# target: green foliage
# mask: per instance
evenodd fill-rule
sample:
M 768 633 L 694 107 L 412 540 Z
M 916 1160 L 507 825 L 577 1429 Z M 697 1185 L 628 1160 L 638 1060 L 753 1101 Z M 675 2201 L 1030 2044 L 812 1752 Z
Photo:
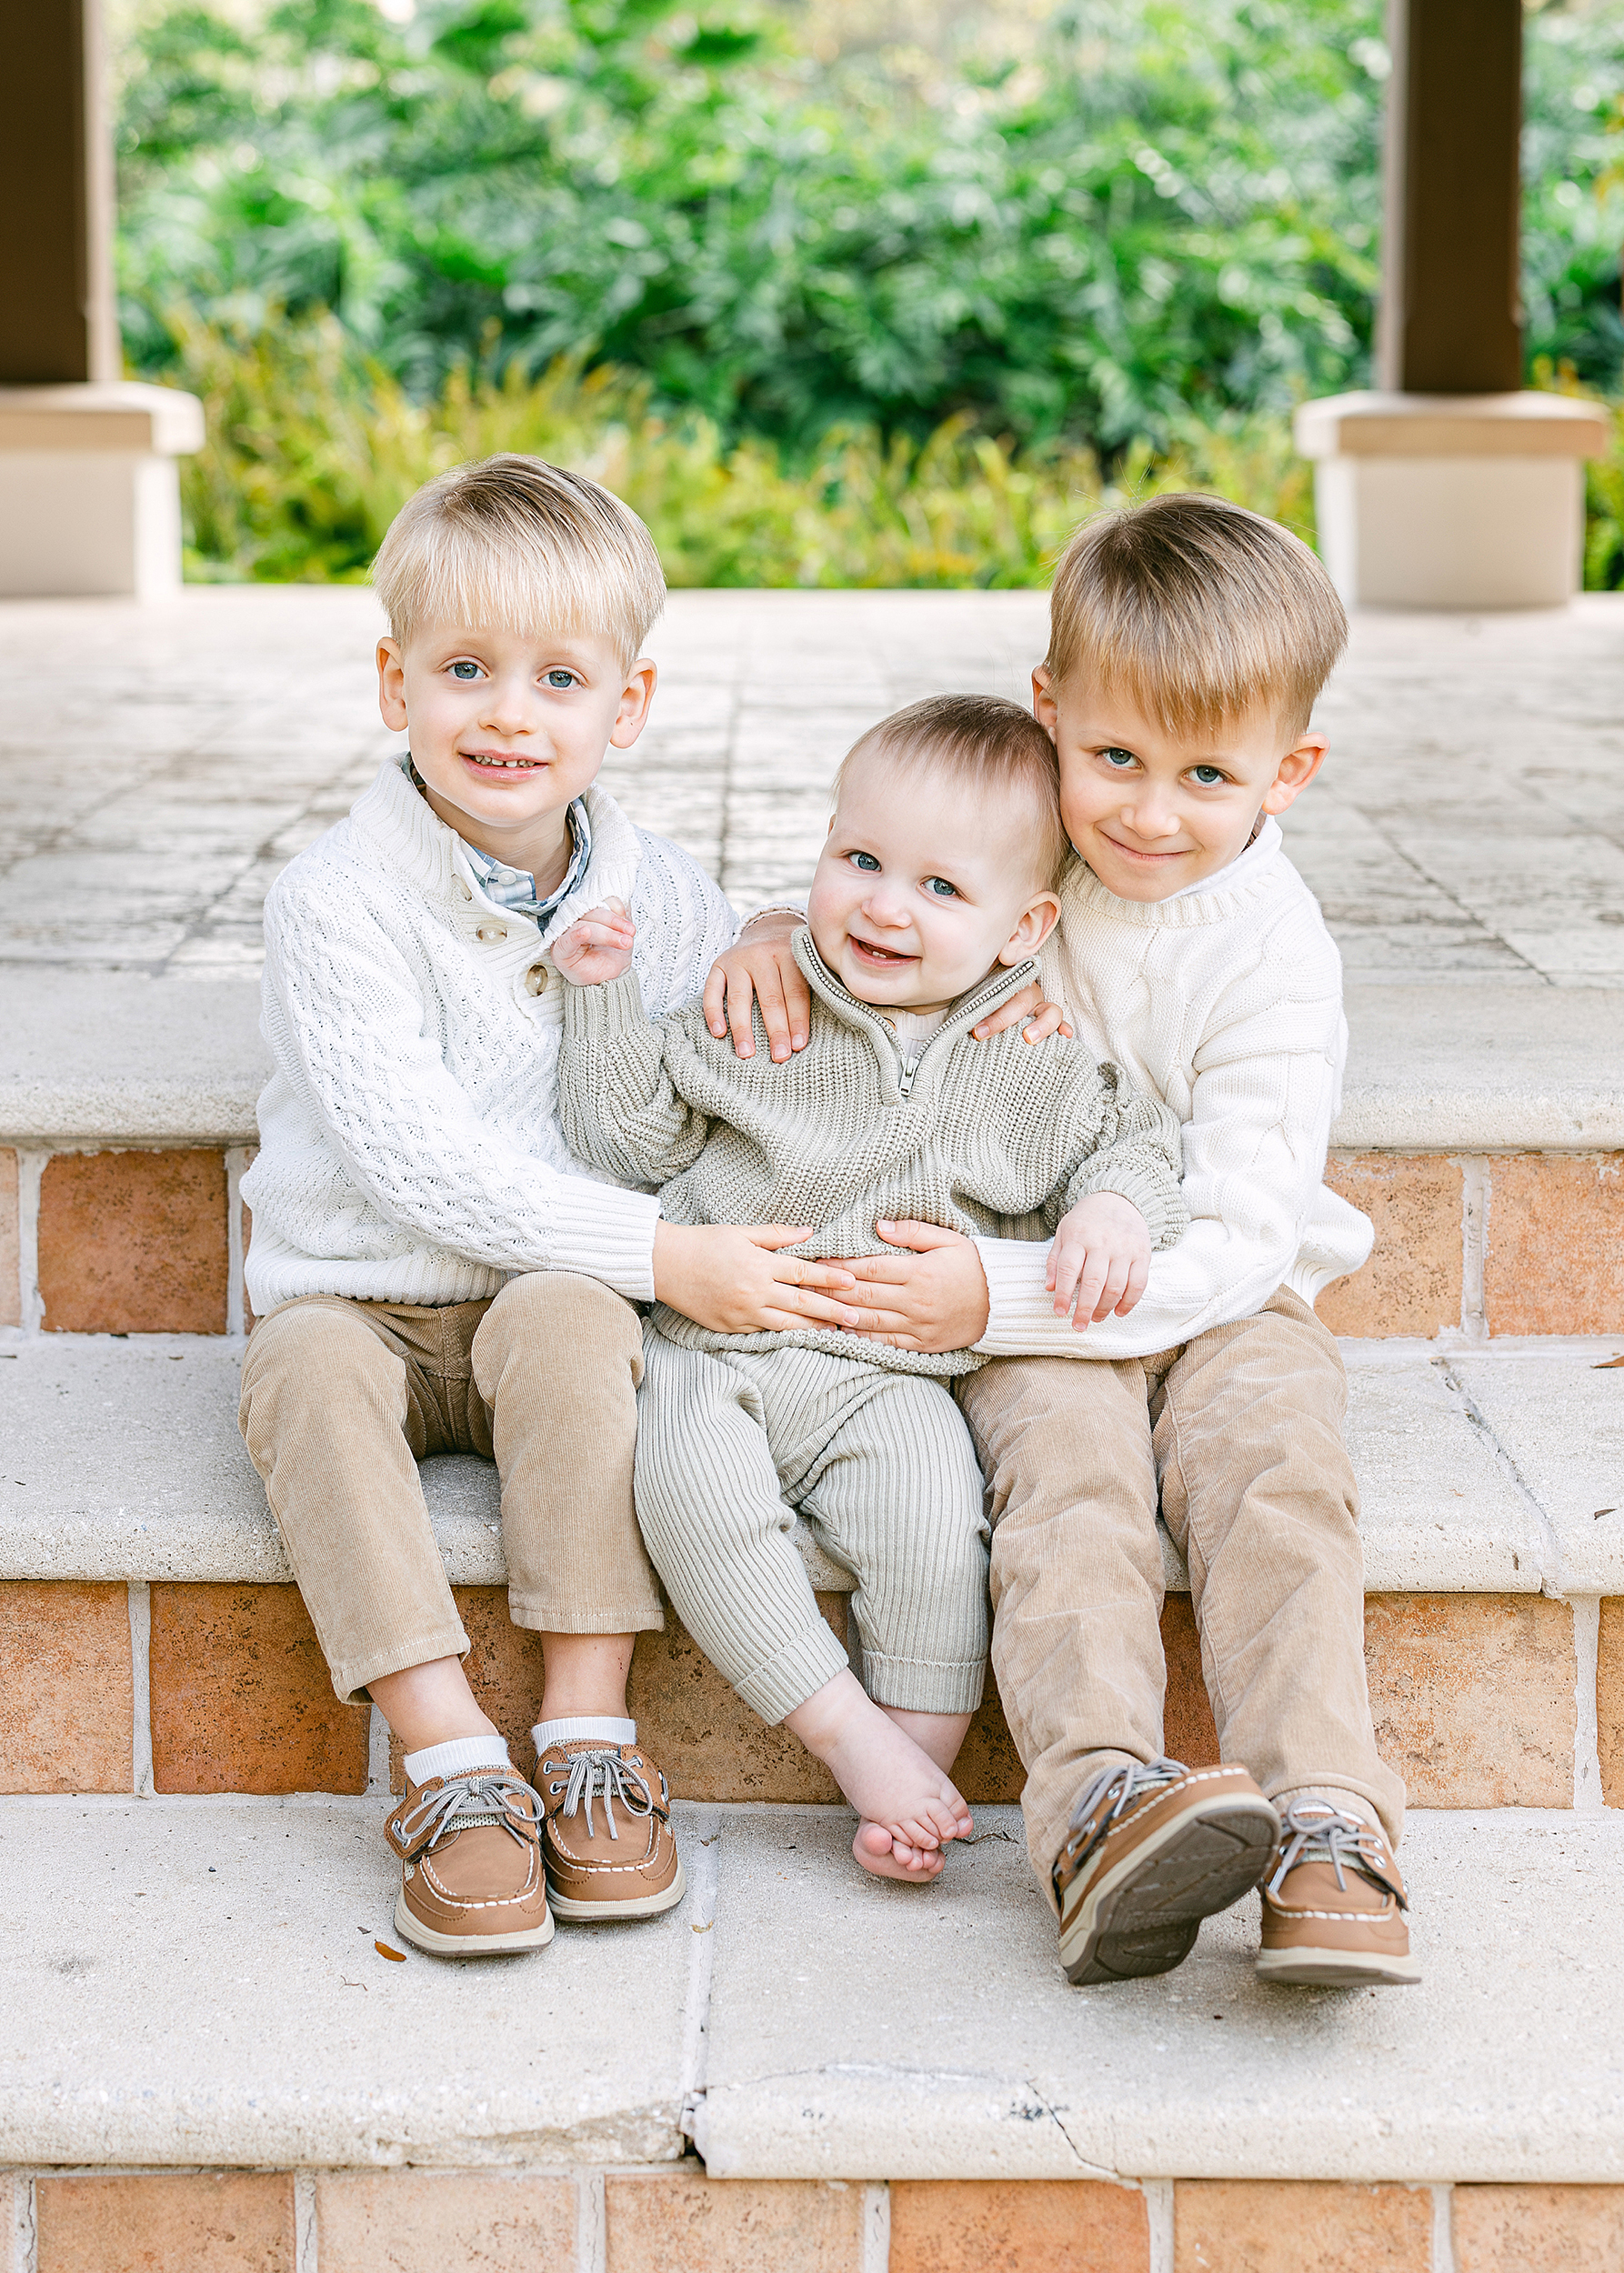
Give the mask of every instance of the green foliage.
M 1163 488 L 1211 488 L 1312 532 L 1307 467 L 1292 457 L 1284 420 L 1238 418 L 1156 459 L 1143 443 L 1129 449 L 1109 484 L 1088 447 L 1050 439 L 1018 450 L 950 419 L 921 444 L 862 429 L 830 430 L 807 465 L 787 467 L 777 445 L 756 437 L 727 445 L 714 424 L 695 413 L 674 424 L 650 415 L 647 378 L 558 362 L 534 381 L 516 365 L 476 383 L 456 370 L 435 400 L 419 404 L 379 365 L 364 361 L 332 317 L 236 335 L 177 318 L 181 377 L 210 403 L 208 446 L 182 467 L 191 575 L 313 581 L 360 579 L 396 508 L 421 482 L 453 463 L 512 448 L 588 470 L 628 500 L 650 526 L 673 586 L 1016 586 L 1045 583 L 1053 555 L 1087 511 Z

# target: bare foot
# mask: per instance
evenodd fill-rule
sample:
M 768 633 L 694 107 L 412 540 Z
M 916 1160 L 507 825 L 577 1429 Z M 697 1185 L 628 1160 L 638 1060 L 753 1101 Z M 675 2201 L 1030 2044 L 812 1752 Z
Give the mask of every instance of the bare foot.
M 853 1847 L 855 1859 L 877 1875 L 920 1880 L 936 1876 L 941 1867 L 940 1847 L 950 1839 L 967 1836 L 973 1827 L 970 1813 L 946 1772 L 867 1696 L 854 1675 L 846 1669 L 787 1717 L 789 1727 L 830 1768 L 847 1798 L 865 1819 Z

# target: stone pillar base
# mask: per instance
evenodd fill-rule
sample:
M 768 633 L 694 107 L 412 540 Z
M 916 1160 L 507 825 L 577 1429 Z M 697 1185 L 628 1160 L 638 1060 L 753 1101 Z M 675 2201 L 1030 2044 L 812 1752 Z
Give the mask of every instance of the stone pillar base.
M 175 458 L 203 446 L 203 408 L 195 397 L 176 390 L 124 383 L 0 389 L 0 597 L 126 595 L 148 602 L 177 593 L 181 581 L 181 525 Z
M 1564 605 L 1581 586 L 1584 522 L 1582 461 L 1607 448 L 1607 419 L 1599 406 L 1533 392 L 1479 396 L 1441 396 L 1358 392 L 1304 405 L 1296 416 L 1297 447 L 1316 463 L 1316 497 L 1320 552 L 1345 605 L 1497 609 Z

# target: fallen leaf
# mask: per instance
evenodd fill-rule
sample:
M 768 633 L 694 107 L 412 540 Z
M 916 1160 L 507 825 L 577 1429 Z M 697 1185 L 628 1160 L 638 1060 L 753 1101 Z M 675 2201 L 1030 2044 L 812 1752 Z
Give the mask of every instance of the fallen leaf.
M 1618 1354 L 1607 1360 L 1599 1361 L 1591 1368 L 1600 1370 L 1607 1369 L 1624 1368 L 1624 1354 Z
M 374 1947 L 378 1954 L 387 1959 L 396 1962 L 406 1962 L 405 1953 L 392 1948 L 380 1940 L 375 1940 Z
M 714 1919 L 702 1925 L 695 1925 L 691 1927 L 691 1931 L 697 1936 L 709 1932 L 715 1921 Z
M 1617 1508 L 1609 1507 L 1594 1511 L 1593 1519 L 1600 1519 L 1616 1512 Z

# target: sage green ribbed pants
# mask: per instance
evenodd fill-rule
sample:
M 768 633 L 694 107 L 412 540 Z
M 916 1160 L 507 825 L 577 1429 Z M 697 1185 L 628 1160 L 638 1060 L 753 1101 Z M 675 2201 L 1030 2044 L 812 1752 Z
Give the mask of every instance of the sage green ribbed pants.
M 637 1514 L 648 1552 L 687 1629 L 749 1706 L 771 1724 L 781 1720 L 847 1666 L 847 1657 L 822 1617 L 791 1534 L 797 1508 L 827 1554 L 857 1581 L 851 1603 L 867 1690 L 880 1704 L 937 1713 L 973 1712 L 981 1698 L 987 1635 L 987 1556 L 983 1484 L 967 1427 L 944 1382 L 810 1348 L 724 1354 L 679 1347 L 646 1327 L 635 1482 Z

